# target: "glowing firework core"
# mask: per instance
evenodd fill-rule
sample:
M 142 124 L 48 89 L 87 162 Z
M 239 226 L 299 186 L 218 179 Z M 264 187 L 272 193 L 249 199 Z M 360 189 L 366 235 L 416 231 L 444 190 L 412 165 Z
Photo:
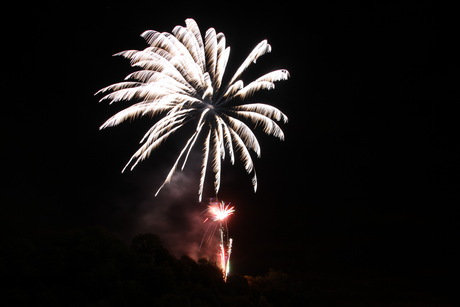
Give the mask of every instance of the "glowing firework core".
M 211 205 L 208 206 L 208 212 L 209 212 L 211 216 L 213 221 L 222 221 L 224 220 L 235 212 L 234 207 L 234 206 L 230 207 L 230 205 L 224 205 L 226 204 L 222 201 L 221 203 L 215 202 L 211 202 Z

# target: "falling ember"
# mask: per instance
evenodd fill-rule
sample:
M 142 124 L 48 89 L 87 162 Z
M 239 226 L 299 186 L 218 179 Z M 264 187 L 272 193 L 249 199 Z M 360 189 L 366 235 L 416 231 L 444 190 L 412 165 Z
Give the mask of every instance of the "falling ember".
M 222 271 L 225 282 L 226 281 L 230 268 L 230 259 L 233 241 L 233 239 L 229 238 L 227 222 L 229 216 L 235 212 L 234 206 L 226 205 L 223 200 L 220 202 L 211 200 L 209 205 L 207 209 L 208 217 L 203 221 L 205 222 L 211 220 L 219 223 L 219 231 L 220 237 L 219 252 L 218 256 L 220 268 Z

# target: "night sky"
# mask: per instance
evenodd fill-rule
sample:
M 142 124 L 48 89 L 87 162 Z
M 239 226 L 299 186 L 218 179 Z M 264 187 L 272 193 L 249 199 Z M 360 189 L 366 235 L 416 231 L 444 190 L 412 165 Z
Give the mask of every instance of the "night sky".
M 271 268 L 306 276 L 340 276 L 346 278 L 385 278 L 417 284 L 421 289 L 448 296 L 454 288 L 449 279 L 459 276 L 453 271 L 459 255 L 455 253 L 459 237 L 457 207 L 459 203 L 460 175 L 458 122 L 460 51 L 457 45 L 459 24 L 454 8 L 421 2 L 387 3 L 339 1 L 299 6 L 285 2 L 254 5 L 207 5 L 151 2 L 96 6 L 36 4 L 23 18 L 27 29 L 16 34 L 21 41 L 21 59 L 15 57 L 15 46 L 10 46 L 7 62 L 14 62 L 19 76 L 14 80 L 21 88 L 3 100 L 3 166 L 4 182 L 1 195 L 3 236 L 29 236 L 45 235 L 65 229 L 99 225 L 126 241 L 137 233 L 154 232 L 176 253 L 187 253 L 201 237 L 200 213 L 206 204 L 197 201 L 200 160 L 192 158 L 187 168 L 155 198 L 154 194 L 164 179 L 183 145 L 183 136 L 172 137 L 133 171 L 121 174 L 121 170 L 135 150 L 149 123 L 145 118 L 99 132 L 99 125 L 127 104 L 99 103 L 94 93 L 101 88 L 121 80 L 133 70 L 126 59 L 111 56 L 126 49 L 144 49 L 146 44 L 139 34 L 148 29 L 169 32 L 187 18 L 195 18 L 203 34 L 210 26 L 224 33 L 231 50 L 228 71 L 234 71 L 258 42 L 267 38 L 273 51 L 263 56 L 245 74 L 248 80 L 279 68 L 289 69 L 290 80 L 277 82 L 275 90 L 257 93 L 254 97 L 279 108 L 290 118 L 288 124 L 281 124 L 287 140 L 281 141 L 255 129 L 262 148 L 261 159 L 254 159 L 259 182 L 258 192 L 253 194 L 250 176 L 245 173 L 242 163 L 231 166 L 226 159 L 219 198 L 237 207 L 229 225 L 234 242 L 233 271 L 242 274 L 259 274 Z M 214 196 L 211 189 L 204 193 L 204 200 Z

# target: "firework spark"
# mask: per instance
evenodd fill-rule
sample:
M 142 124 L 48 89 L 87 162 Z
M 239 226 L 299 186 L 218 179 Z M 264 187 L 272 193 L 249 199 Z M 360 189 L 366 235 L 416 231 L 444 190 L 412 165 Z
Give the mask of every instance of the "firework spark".
M 203 38 L 196 22 L 192 19 L 187 19 L 184 26 L 176 26 L 171 33 L 159 32 L 152 30 L 145 31 L 142 35 L 150 46 L 142 50 L 128 50 L 115 54 L 129 59 L 132 66 L 141 69 L 128 75 L 124 81 L 106 87 L 97 92 L 106 94 L 100 101 L 107 100 L 111 103 L 122 101 L 130 101 L 135 103 L 110 117 L 99 129 L 112 127 L 128 120 L 146 116 L 151 117 L 162 115 L 146 133 L 142 139 L 140 148 L 135 152 L 122 171 L 128 168 L 132 169 L 140 162 L 149 157 L 152 152 L 174 132 L 188 123 L 193 123 L 192 133 L 177 158 L 165 180 L 158 190 L 156 195 L 165 184 L 169 183 L 178 166 L 183 169 L 191 151 L 199 137 L 204 137 L 204 147 L 198 195 L 201 201 L 208 164 L 212 159 L 212 170 L 214 174 L 214 187 L 216 196 L 220 188 L 221 172 L 221 163 L 228 154 L 230 162 L 234 165 L 236 152 L 243 162 L 247 173 L 252 174 L 252 182 L 255 192 L 257 188 L 257 178 L 250 152 L 251 149 L 260 157 L 260 146 L 253 132 L 244 121 L 261 126 L 264 132 L 284 140 L 284 133 L 275 121 L 287 121 L 287 116 L 275 107 L 262 103 L 243 103 L 244 99 L 263 89 L 274 89 L 274 82 L 288 79 L 289 73 L 284 69 L 272 71 L 245 85 L 240 78 L 243 72 L 262 55 L 271 51 L 271 47 L 265 39 L 256 46 L 229 80 L 224 75 L 230 52 L 223 33 L 216 33 L 214 28 L 209 28 Z

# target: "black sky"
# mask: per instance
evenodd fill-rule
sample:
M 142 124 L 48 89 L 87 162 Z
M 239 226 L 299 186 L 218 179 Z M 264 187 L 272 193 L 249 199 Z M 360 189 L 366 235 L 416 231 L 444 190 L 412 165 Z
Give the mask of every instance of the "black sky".
M 193 165 L 185 172 L 188 188 L 176 199 L 166 190 L 164 196 L 152 197 L 173 161 L 179 140 L 169 142 L 131 173 L 120 174 L 121 169 L 134 151 L 149 122 L 143 120 L 100 132 L 97 128 L 121 107 L 99 103 L 94 94 L 98 89 L 121 80 L 131 71 L 128 61 L 110 55 L 123 50 L 145 48 L 145 43 L 139 34 L 148 29 L 169 31 L 189 17 L 197 21 L 203 33 L 210 27 L 224 33 L 231 48 L 230 62 L 234 70 L 258 42 L 266 38 L 272 46 L 273 52 L 263 56 L 248 72 L 249 78 L 281 67 L 290 70 L 291 79 L 276 84 L 276 89 L 260 96 L 289 115 L 289 123 L 282 126 L 287 140 L 281 142 L 258 131 L 262 147 L 262 158 L 255 160 L 260 189 L 252 194 L 250 177 L 245 174 L 241 164 L 224 169 L 220 198 L 235 205 L 238 211 L 230 222 L 235 244 L 233 260 L 235 270 L 242 274 L 259 273 L 271 268 L 294 272 L 352 275 L 366 274 L 413 280 L 447 293 L 457 255 L 454 251 L 458 242 L 459 162 L 458 82 L 459 78 L 458 18 L 451 7 L 420 2 L 326 2 L 302 5 L 286 3 L 251 5 L 246 9 L 243 4 L 220 6 L 161 4 L 153 1 L 126 5 L 38 5 L 23 17 L 27 29 L 17 33 L 21 40 L 21 59 L 15 59 L 14 45 L 8 58 L 16 62 L 19 88 L 13 100 L 3 98 L 8 111 L 3 114 L 5 184 L 1 187 L 4 235 L 29 234 L 99 224 L 126 240 L 137 232 L 155 231 L 169 241 L 192 227 L 186 217 L 200 206 L 196 196 L 198 177 Z M 148 222 L 163 205 L 169 209 L 162 213 L 172 224 L 159 226 Z

